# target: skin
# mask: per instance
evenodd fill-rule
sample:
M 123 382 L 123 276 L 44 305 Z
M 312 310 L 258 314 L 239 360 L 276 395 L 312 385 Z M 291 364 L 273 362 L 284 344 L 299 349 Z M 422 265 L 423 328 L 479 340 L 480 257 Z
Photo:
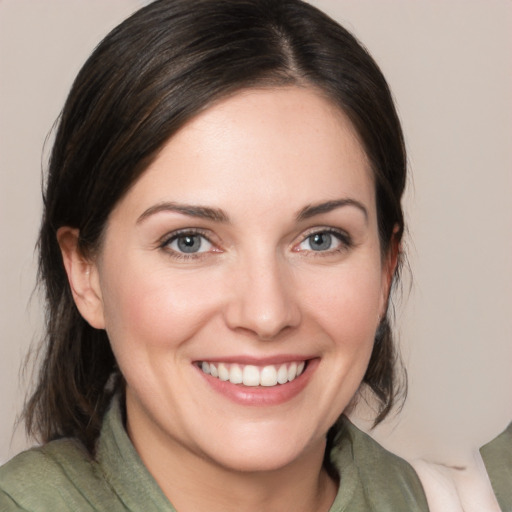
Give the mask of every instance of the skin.
M 472 453 L 468 455 L 461 465 L 452 466 L 430 462 L 419 459 L 411 462 L 422 482 L 431 512 L 500 512 L 500 507 L 495 496 L 481 456 L 476 448 Z
M 243 91 L 217 103 L 193 119 L 165 144 L 157 158 L 111 212 L 101 250 L 93 259 L 84 259 L 76 248 L 77 230 L 62 227 L 58 234 L 75 301 L 85 319 L 94 327 L 106 329 L 120 368 L 126 380 L 127 429 L 133 444 L 150 472 L 179 511 L 329 510 L 338 486 L 322 468 L 326 432 L 357 392 L 369 361 L 376 329 L 385 309 L 396 258 L 382 256 L 379 243 L 373 178 L 365 153 L 347 116 L 313 89 L 292 87 Z M 236 398 L 218 390 L 197 366 L 197 361 L 237 361 L 309 360 L 299 391 L 284 400 L 276 400 L 276 388 Z M 200 253 L 180 254 L 176 230 L 183 230 L 202 242 Z M 313 233 L 333 232 L 327 249 L 313 250 Z M 215 209 L 215 216 L 203 217 L 189 206 Z M 311 207 L 326 203 L 325 212 Z

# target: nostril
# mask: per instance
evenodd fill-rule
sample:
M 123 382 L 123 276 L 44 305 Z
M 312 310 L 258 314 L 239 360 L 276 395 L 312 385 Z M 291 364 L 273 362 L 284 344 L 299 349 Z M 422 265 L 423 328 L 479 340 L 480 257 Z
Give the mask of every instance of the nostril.
M 225 317 L 227 325 L 232 329 L 249 331 L 254 336 L 263 341 L 271 341 L 300 324 L 300 313 L 294 288 L 291 284 L 291 277 L 287 274 L 288 270 L 270 258 L 268 254 L 260 257 L 254 254 L 247 258 L 241 258 L 245 263 L 236 269 L 230 280 L 229 298 L 225 304 Z M 266 259 L 262 263 L 262 258 Z

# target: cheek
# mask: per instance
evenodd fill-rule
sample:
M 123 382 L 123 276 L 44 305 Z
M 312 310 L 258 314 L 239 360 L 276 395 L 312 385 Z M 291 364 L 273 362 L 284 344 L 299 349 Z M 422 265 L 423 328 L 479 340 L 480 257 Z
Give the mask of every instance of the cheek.
M 140 271 L 146 268 L 135 265 L 124 266 L 105 273 L 109 278 L 103 287 L 103 295 L 106 329 L 114 351 L 118 360 L 126 354 L 139 354 L 151 351 L 155 354 L 160 350 L 179 347 L 181 343 L 189 339 L 200 326 L 207 322 L 214 310 L 213 295 L 204 284 L 204 280 L 193 275 L 172 275 L 165 270 Z
M 370 265 L 352 266 L 336 270 L 329 274 L 324 274 L 314 281 L 314 286 L 305 285 L 308 289 L 308 302 L 307 306 L 317 320 L 336 342 L 342 343 L 345 348 L 364 349 L 373 344 L 375 331 L 377 327 L 382 301 L 381 272 L 378 264 Z

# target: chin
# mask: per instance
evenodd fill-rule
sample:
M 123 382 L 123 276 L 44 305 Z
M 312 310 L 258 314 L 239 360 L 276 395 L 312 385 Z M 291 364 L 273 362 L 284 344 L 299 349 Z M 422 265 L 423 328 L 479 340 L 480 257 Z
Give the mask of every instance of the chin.
M 325 436 L 320 436 L 316 439 L 312 439 L 310 434 L 306 432 L 287 432 L 285 428 L 279 428 L 275 426 L 266 426 L 252 425 L 243 434 L 233 435 L 227 435 L 223 440 L 219 439 L 216 445 L 207 447 L 208 456 L 216 463 L 231 471 L 242 472 L 270 472 L 282 469 L 304 458 L 315 457 L 322 460 L 325 448 Z
M 243 473 L 266 472 L 271 472 L 278 471 L 290 465 L 301 457 L 301 452 L 294 448 L 276 450 L 274 447 L 270 448 L 248 449 L 240 447 L 236 450 L 233 450 L 229 453 L 215 454 L 215 462 L 230 471 Z

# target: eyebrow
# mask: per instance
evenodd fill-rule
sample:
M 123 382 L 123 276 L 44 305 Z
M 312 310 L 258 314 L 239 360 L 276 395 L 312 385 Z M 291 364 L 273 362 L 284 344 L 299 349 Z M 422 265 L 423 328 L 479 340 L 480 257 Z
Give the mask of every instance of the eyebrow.
M 137 219 L 137 223 L 140 223 L 152 215 L 162 212 L 174 212 L 193 217 L 211 220 L 216 222 L 227 223 L 229 222 L 229 217 L 222 209 L 200 206 L 189 205 L 172 202 L 162 202 L 151 207 L 144 211 Z
M 173 202 L 162 202 L 150 207 L 141 214 L 137 220 L 137 224 L 142 222 L 149 217 L 161 212 L 174 212 L 193 217 L 211 220 L 216 222 L 225 223 L 230 223 L 229 217 L 222 209 L 203 206 L 199 206 L 184 204 Z M 349 206 L 355 207 L 363 213 L 366 221 L 368 220 L 368 212 L 365 206 L 358 201 L 350 198 L 334 200 L 306 206 L 301 209 L 296 216 L 297 221 L 302 221 L 321 214 L 328 213 L 338 208 Z
M 299 222 L 320 214 L 328 213 L 338 208 L 349 206 L 355 207 L 363 213 L 366 221 L 368 221 L 368 212 L 365 206 L 360 202 L 354 199 L 348 198 L 343 198 L 306 206 L 300 210 L 296 217 Z

